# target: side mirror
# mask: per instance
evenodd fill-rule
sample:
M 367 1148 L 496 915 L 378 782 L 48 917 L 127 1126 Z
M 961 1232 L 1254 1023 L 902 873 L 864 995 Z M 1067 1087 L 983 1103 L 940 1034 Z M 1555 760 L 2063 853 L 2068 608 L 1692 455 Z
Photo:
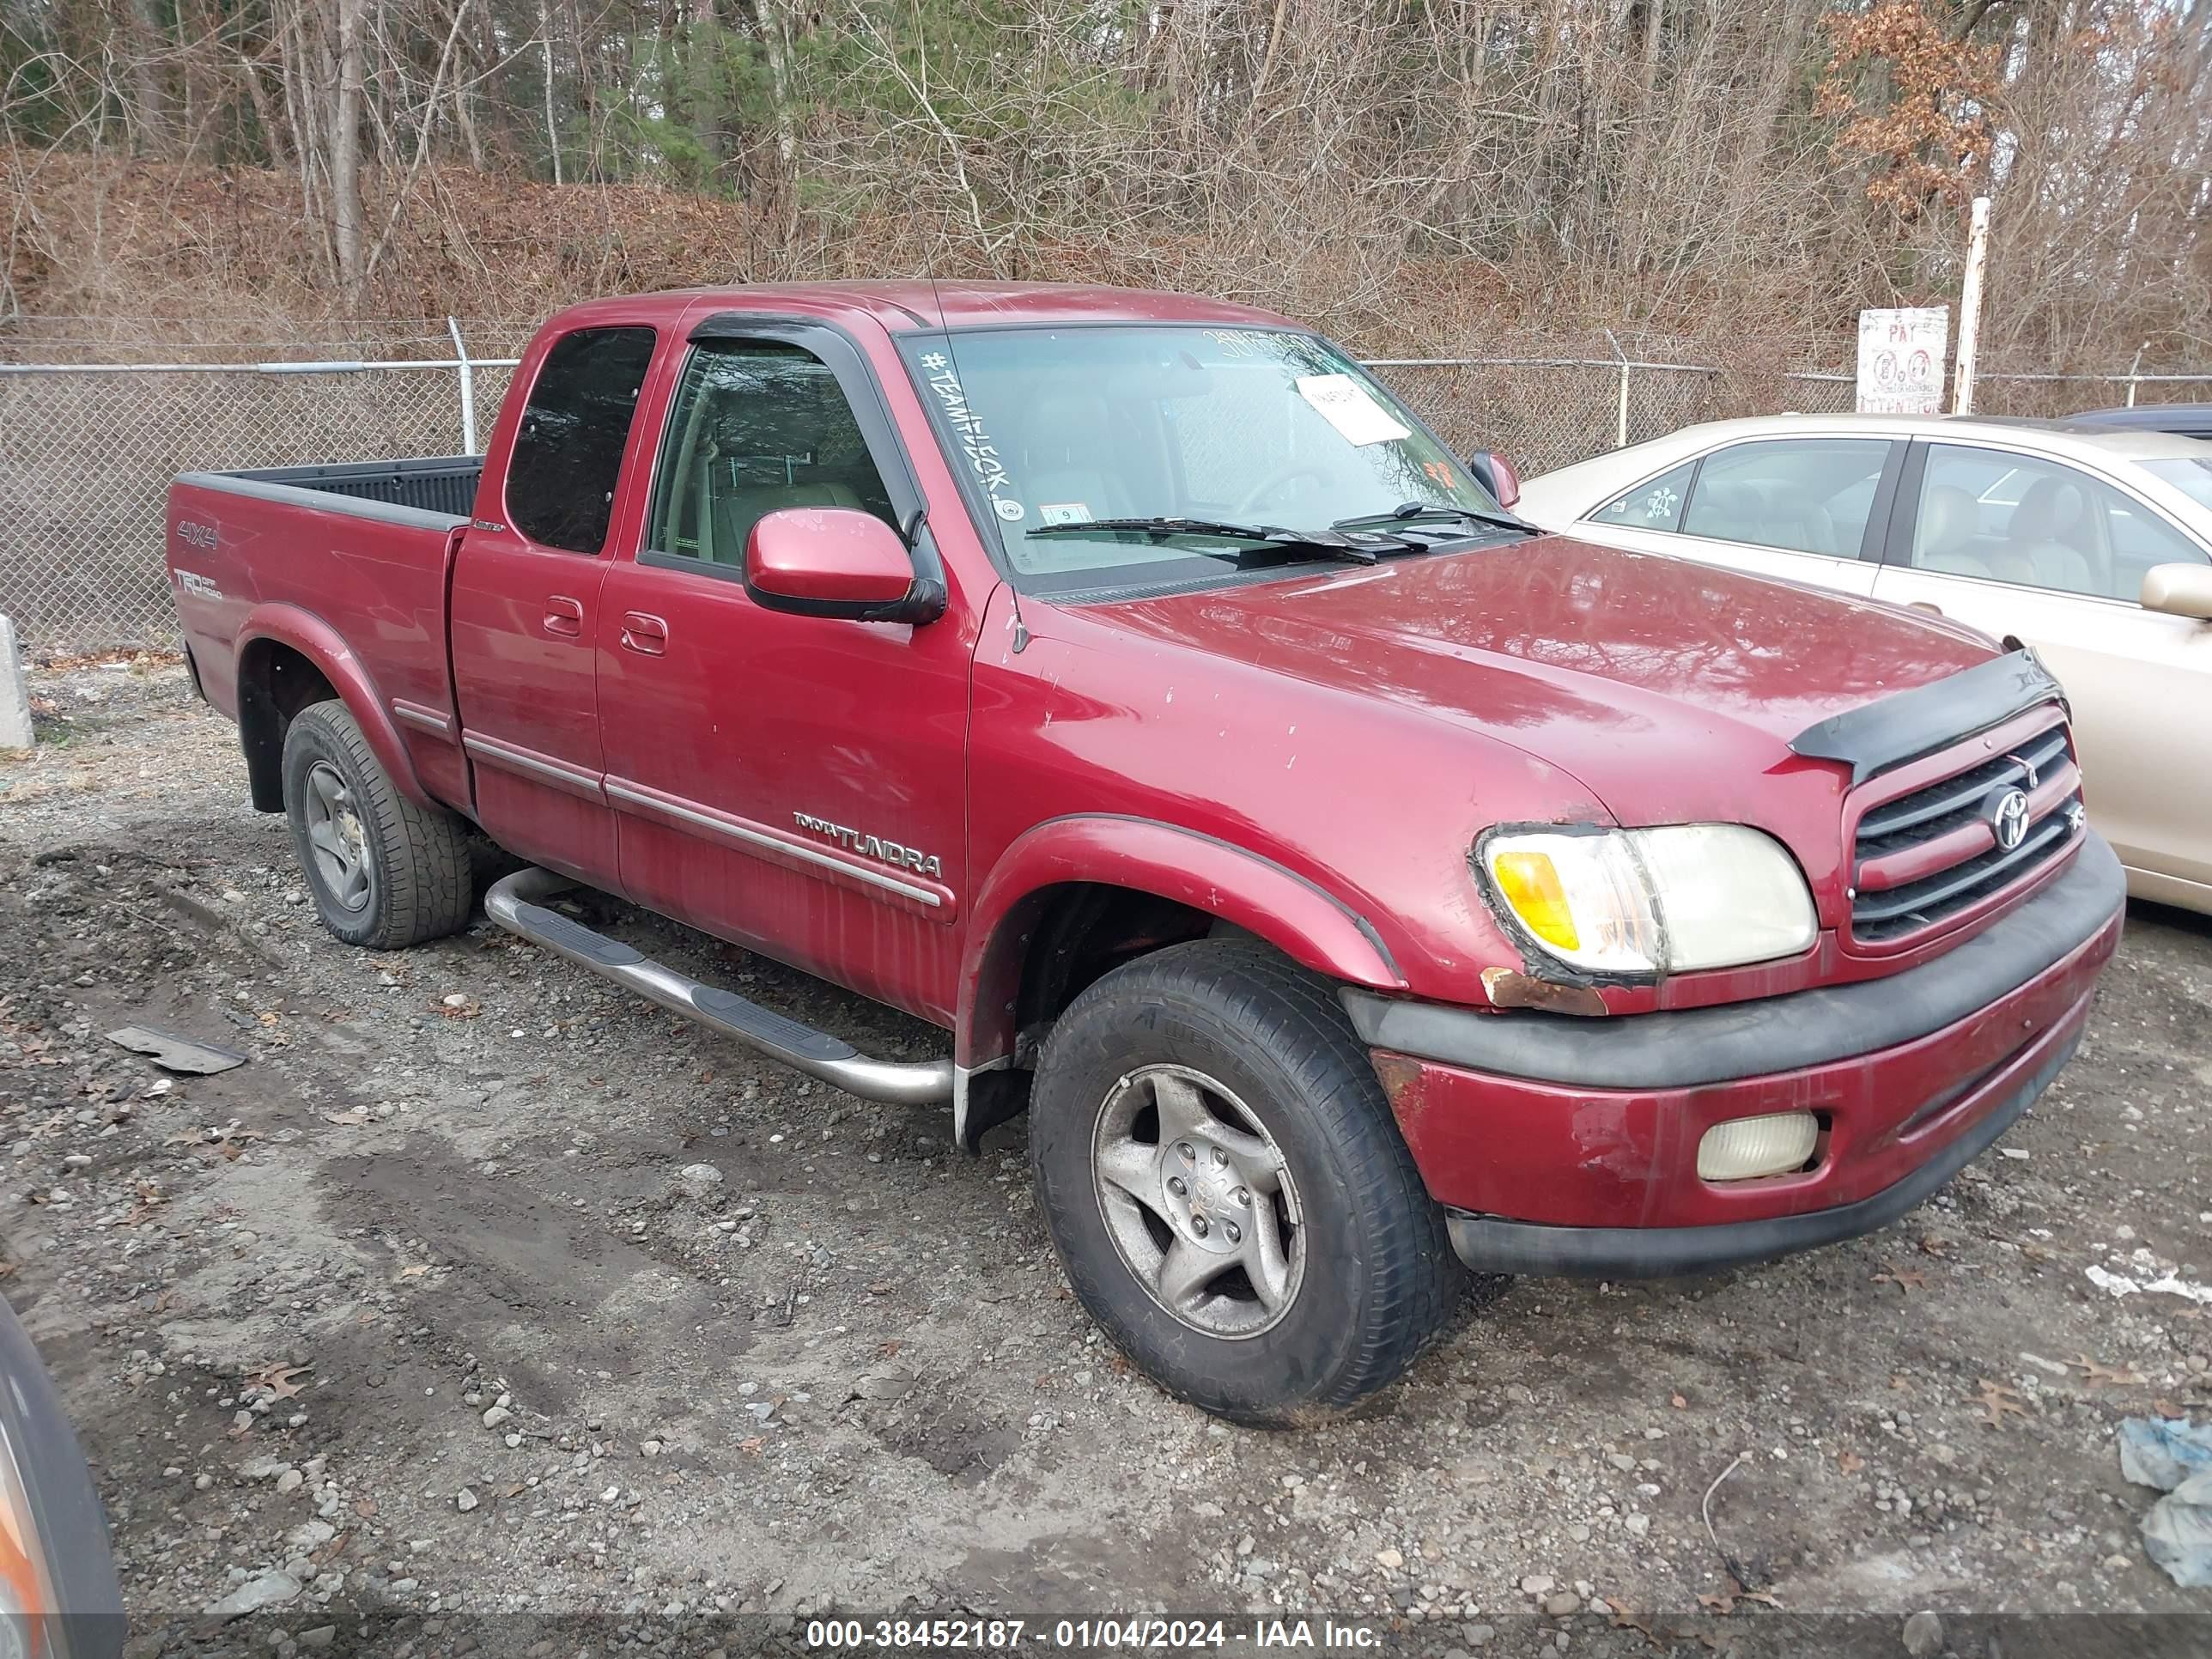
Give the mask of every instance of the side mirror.
M 752 600 L 767 609 L 803 616 L 872 622 L 926 623 L 942 614 L 945 601 L 945 589 L 938 581 L 917 579 L 913 559 L 897 532 L 874 515 L 855 509 L 836 507 L 790 507 L 768 513 L 754 524 L 744 547 L 744 584 Z
M 2198 620 L 2212 620 L 2212 565 L 2174 562 L 2155 566 L 2146 572 L 2139 595 L 2142 609 Z
M 1468 465 L 1501 507 L 1511 509 L 1521 497 L 1521 482 L 1517 470 L 1505 456 L 1496 452 L 1485 452 L 1470 457 Z

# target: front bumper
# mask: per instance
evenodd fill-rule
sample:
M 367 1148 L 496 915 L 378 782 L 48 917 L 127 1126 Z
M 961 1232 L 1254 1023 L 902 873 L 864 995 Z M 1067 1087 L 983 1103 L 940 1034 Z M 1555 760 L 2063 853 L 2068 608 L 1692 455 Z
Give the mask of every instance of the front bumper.
M 2024 904 L 1944 956 L 1887 978 L 1723 1006 L 1597 1020 L 1531 1012 L 1485 1012 L 1343 993 L 1431 1194 L 1446 1207 L 1453 1247 L 1470 1267 L 1492 1273 L 1648 1277 L 1723 1268 L 1851 1237 L 1886 1224 L 1923 1200 L 1999 1136 L 2050 1084 L 2081 1039 L 2098 974 L 2118 942 L 2124 877 L 2109 847 L 2090 835 L 2069 869 Z M 1698 1177 L 1697 1150 L 1707 1129 L 1731 1118 L 1785 1111 L 1815 1112 L 1823 1129 L 1810 1167 L 1785 1176 L 1719 1183 Z

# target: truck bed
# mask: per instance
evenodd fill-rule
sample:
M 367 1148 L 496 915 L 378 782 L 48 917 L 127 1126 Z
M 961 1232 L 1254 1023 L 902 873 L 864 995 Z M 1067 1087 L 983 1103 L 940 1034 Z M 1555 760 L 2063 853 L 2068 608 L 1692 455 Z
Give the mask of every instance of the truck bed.
M 243 470 L 204 475 L 305 489 L 366 501 L 374 501 L 466 520 L 473 504 L 483 465 L 483 457 L 465 455 Z
M 435 726 L 453 718 L 445 614 L 447 567 L 473 509 L 483 458 L 452 456 L 184 474 L 171 487 L 166 550 L 178 609 L 194 672 L 210 703 L 238 718 L 246 678 L 268 678 L 269 663 L 241 653 L 235 642 L 250 630 L 277 644 L 348 666 L 368 705 L 402 722 L 410 709 Z M 434 784 L 460 788 L 458 750 L 434 738 L 434 759 L 447 769 Z

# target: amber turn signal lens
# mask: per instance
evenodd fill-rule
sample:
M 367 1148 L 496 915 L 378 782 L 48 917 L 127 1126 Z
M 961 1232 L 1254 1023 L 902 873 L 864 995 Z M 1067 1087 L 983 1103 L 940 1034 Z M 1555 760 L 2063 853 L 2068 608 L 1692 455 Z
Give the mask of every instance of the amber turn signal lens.
M 1557 867 L 1547 853 L 1528 851 L 1505 851 L 1496 856 L 1492 868 L 1501 891 L 1517 916 L 1540 939 L 1570 951 L 1580 948 L 1580 939 Z

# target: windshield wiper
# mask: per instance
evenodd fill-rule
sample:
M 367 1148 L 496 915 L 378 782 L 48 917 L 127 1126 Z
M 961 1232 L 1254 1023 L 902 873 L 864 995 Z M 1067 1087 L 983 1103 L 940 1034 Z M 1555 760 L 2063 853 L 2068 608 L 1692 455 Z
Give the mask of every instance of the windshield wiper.
M 1276 526 L 1177 517 L 1149 517 L 1091 520 L 1038 526 L 1026 531 L 1030 537 L 1121 532 L 1141 534 L 1152 539 L 1192 536 L 1255 542 L 1288 552 L 1311 552 L 1363 563 L 1375 563 L 1383 553 L 1411 550 L 1418 545 L 1397 536 L 1361 532 L 1358 526 L 1336 526 L 1327 531 L 1299 531 Z
M 1544 534 L 1540 527 L 1510 514 L 1491 512 L 1455 505 L 1409 501 L 1386 513 L 1355 516 L 1335 521 L 1332 527 L 1340 532 L 1389 525 L 1417 525 L 1424 522 L 1450 521 L 1482 525 L 1530 535 Z

